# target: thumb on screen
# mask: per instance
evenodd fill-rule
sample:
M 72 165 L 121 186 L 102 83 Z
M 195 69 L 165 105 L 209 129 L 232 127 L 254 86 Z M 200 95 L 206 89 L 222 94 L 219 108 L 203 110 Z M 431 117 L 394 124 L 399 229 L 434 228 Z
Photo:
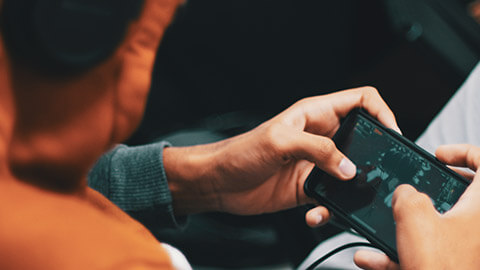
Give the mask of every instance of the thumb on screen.
M 424 193 L 418 192 L 413 186 L 404 184 L 399 186 L 398 186 L 394 192 L 392 200 L 392 206 L 394 218 L 397 223 L 407 223 L 416 222 L 420 218 L 426 215 L 430 215 L 437 212 L 436 211 L 429 196 Z
M 316 135 L 306 132 L 300 132 L 295 136 L 296 140 L 294 151 L 295 156 L 306 159 L 316 164 L 320 169 L 337 178 L 343 180 L 348 180 L 353 178 L 356 173 L 356 165 L 351 161 L 342 153 L 338 150 L 334 142 L 330 138 Z

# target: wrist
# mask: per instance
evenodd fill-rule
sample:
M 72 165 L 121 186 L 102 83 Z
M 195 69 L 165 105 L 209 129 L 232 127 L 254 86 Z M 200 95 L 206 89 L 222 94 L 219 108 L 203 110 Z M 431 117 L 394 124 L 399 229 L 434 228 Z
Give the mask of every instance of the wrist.
M 208 151 L 205 145 L 199 146 L 185 147 L 168 147 L 164 149 L 163 156 L 164 167 L 167 177 L 169 188 L 172 195 L 173 205 L 174 211 L 176 215 L 184 215 L 219 210 L 219 200 L 218 195 L 213 185 L 214 167 L 215 157 L 214 151 Z

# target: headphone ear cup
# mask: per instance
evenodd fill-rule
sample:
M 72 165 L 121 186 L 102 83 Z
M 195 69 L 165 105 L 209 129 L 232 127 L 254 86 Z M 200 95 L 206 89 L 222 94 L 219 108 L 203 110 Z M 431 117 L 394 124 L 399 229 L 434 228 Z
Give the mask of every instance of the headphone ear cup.
M 33 27 L 29 27 L 33 25 L 32 18 L 32 14 L 34 3 L 34 1 L 21 0 L 13 1 L 5 0 L 2 9 L 2 31 L 5 42 L 10 55 L 17 60 L 20 59 L 24 60 L 38 57 L 41 55 L 34 52 L 35 47 L 35 35 Z
M 130 20 L 138 16 L 143 1 L 137 0 L 11 0 L 5 0 L 3 12 L 4 16 L 4 30 L 9 48 L 15 56 L 42 68 L 56 72 L 71 72 L 80 71 L 95 65 L 109 57 L 123 40 Z

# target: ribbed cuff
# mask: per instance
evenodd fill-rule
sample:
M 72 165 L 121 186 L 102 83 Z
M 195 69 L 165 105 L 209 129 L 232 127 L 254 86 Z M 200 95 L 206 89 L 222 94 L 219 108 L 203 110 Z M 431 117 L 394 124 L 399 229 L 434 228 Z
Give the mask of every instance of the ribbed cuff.
M 185 218 L 177 219 L 174 215 L 171 196 L 163 163 L 163 149 L 171 145 L 167 142 L 163 141 L 156 143 L 133 147 L 128 147 L 124 145 L 119 146 L 101 158 L 89 175 L 89 185 L 103 194 L 122 209 L 141 222 L 152 230 L 168 228 L 181 228 L 186 222 Z M 98 174 L 104 176 L 99 179 Z

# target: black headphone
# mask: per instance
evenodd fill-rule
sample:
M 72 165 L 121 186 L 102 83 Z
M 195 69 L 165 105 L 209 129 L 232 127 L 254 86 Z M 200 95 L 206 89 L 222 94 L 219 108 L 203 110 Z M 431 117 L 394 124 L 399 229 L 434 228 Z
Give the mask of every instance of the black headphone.
M 97 64 L 111 55 L 124 38 L 129 22 L 138 17 L 144 0 L 4 0 L 2 15 L 2 26 L 8 51 L 14 57 L 44 70 L 65 73 L 82 71 Z

